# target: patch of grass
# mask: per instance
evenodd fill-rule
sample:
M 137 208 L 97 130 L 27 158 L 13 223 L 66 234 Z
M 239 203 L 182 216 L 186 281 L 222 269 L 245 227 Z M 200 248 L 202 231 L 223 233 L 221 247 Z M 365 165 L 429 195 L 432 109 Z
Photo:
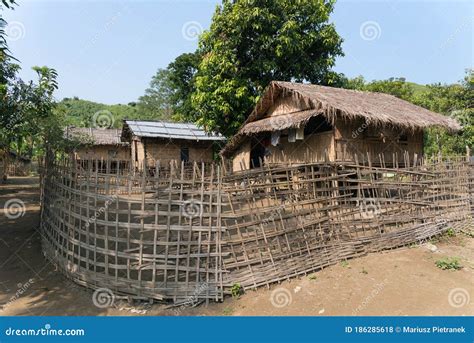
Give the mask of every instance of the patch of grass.
M 460 263 L 458 258 L 452 258 L 446 257 L 448 258 L 443 258 L 436 261 L 435 262 L 436 266 L 441 269 L 444 270 L 458 270 L 462 268 L 462 266 Z
M 310 274 L 308 277 L 309 280 L 316 280 L 317 279 L 317 275 L 315 274 Z
M 453 228 L 448 228 L 448 229 L 445 233 L 444 235 L 448 237 L 455 237 L 456 235 L 456 233 Z
M 223 314 L 223 315 L 228 316 L 233 314 L 234 310 L 233 308 L 227 307 L 225 309 L 224 307 Z
M 242 287 L 238 282 L 231 287 L 231 294 L 233 298 L 235 298 L 239 299 L 242 294 L 243 294 L 243 289 Z
M 349 263 L 346 261 L 342 261 L 340 264 L 342 267 L 347 268 L 349 267 Z

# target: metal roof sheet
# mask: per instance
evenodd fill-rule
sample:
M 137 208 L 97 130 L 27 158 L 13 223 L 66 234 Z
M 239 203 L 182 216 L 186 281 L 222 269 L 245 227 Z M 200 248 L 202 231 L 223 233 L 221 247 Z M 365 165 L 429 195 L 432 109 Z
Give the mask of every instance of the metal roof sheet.
M 162 138 L 177 139 L 194 140 L 198 141 L 201 140 L 222 141 L 226 138 L 219 134 L 209 134 L 194 124 L 190 123 L 177 123 L 158 121 L 125 120 L 125 121 L 133 135 L 140 137 L 148 137 L 152 138 L 157 137 Z

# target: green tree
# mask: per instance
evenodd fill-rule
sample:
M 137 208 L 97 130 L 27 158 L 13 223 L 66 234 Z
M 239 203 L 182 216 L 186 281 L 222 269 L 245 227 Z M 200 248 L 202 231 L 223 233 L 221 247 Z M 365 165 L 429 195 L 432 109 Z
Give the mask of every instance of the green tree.
M 361 76 L 352 79 L 341 76 L 338 86 L 343 88 L 350 89 L 374 92 L 377 92 L 390 94 L 402 99 L 409 101 L 413 100 L 414 90 L 413 84 L 406 82 L 405 78 L 390 78 L 386 80 L 376 80 L 368 82 Z
M 153 117 L 159 119 L 169 119 L 172 114 L 172 104 L 171 99 L 172 93 L 170 85 L 170 71 L 167 69 L 159 69 L 156 74 L 152 78 L 149 87 L 145 90 L 145 94 L 139 98 L 137 106 L 144 115 L 148 117 Z
M 342 40 L 337 33 L 333 24 L 329 23 L 329 16 L 333 9 L 334 1 L 312 0 L 289 1 L 285 0 L 242 0 L 238 1 L 224 0 L 222 5 L 217 7 L 210 29 L 201 35 L 199 53 L 203 57 L 195 80 L 196 89 L 192 95 L 192 104 L 195 112 L 190 118 L 209 130 L 218 131 L 228 136 L 234 133 L 245 119 L 265 87 L 273 80 L 292 81 L 307 81 L 320 84 L 333 84 L 337 75 L 330 71 L 334 64 L 337 56 L 342 55 L 341 45 Z
M 15 148 L 20 155 L 25 152 L 31 156 L 35 148 L 44 150 L 45 145 L 51 140 L 53 135 L 60 136 L 59 120 L 56 116 L 53 94 L 58 87 L 56 70 L 45 67 L 33 67 L 39 77 L 37 82 L 25 82 L 18 77 L 19 66 L 18 61 L 11 56 L 7 46 L 5 29 L 6 23 L 2 16 L 4 8 L 11 9 L 16 2 L 12 0 L 2 0 L 0 6 L 0 135 L 0 148 L 5 149 Z
M 365 85 L 364 90 L 373 92 L 377 92 L 390 94 L 402 99 L 409 101 L 412 99 L 414 93 L 414 89 L 412 85 L 406 82 L 404 78 L 392 78 L 388 80 L 373 81 Z
M 193 109 L 192 100 L 192 94 L 196 91 L 195 80 L 196 74 L 202 57 L 197 53 L 186 53 L 179 56 L 171 63 L 168 65 L 167 69 L 169 72 L 169 86 L 171 90 L 170 100 L 172 104 L 173 114 L 173 118 L 178 121 L 182 121 L 187 120 L 196 121 L 197 118 Z
M 463 129 L 457 134 L 448 133 L 444 130 L 435 128 L 428 130 L 425 136 L 425 153 L 429 155 L 441 153 L 446 155 L 455 154 L 465 154 L 467 145 L 474 152 L 474 71 L 471 69 L 466 71 L 466 76 L 459 84 L 445 85 L 439 84 L 434 84 L 427 87 L 427 90 L 415 96 L 412 101 L 417 104 L 433 111 L 447 115 L 455 119 L 462 125 Z

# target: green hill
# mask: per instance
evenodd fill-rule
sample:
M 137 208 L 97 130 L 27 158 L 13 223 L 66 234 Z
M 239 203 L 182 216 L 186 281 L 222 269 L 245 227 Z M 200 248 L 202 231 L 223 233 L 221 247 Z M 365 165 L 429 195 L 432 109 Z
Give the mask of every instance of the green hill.
M 66 118 L 66 124 L 70 126 L 83 127 L 92 127 L 97 126 L 96 120 L 99 117 L 107 121 L 107 127 L 121 128 L 123 119 L 159 119 L 151 115 L 146 113 L 146 111 L 142 111 L 136 103 L 108 105 L 81 99 L 74 97 L 76 98 L 64 98 L 59 104 L 60 108 L 64 111 Z
M 413 82 L 408 82 L 406 83 L 413 87 L 414 93 L 414 95 L 417 95 L 423 92 L 428 90 L 428 87 L 425 85 L 418 84 Z

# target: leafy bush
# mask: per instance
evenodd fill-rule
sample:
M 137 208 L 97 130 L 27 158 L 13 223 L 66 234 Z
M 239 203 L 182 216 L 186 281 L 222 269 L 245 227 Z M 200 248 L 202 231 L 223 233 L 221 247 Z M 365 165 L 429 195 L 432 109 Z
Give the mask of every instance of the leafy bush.
M 462 268 L 458 258 L 442 258 L 444 259 L 437 260 L 435 263 L 437 267 L 443 270 L 458 270 Z
M 231 287 L 231 294 L 233 298 L 237 298 L 238 299 L 243 293 L 243 289 L 241 285 L 237 283 Z

